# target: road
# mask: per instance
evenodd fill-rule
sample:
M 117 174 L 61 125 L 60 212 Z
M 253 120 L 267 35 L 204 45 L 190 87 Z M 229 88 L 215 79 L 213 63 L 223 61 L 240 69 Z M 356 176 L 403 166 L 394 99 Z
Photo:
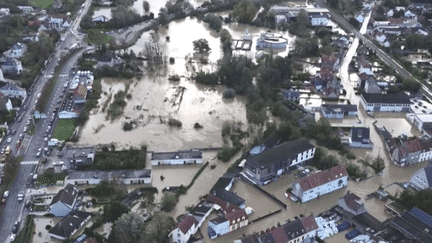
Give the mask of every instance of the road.
M 107 32 L 107 34 L 115 38 L 117 46 L 118 45 L 122 45 L 131 42 L 136 34 L 141 31 L 145 29 L 150 27 L 155 20 L 149 20 L 151 21 L 142 22 L 133 26 L 129 27 L 124 31 L 122 30 L 118 30 L 117 34 L 115 31 Z
M 21 222 L 20 226 L 24 225 L 23 221 L 28 211 L 24 210 L 25 201 L 28 199 L 27 193 L 24 202 L 18 202 L 17 195 L 19 191 L 27 192 L 31 186 L 31 174 L 35 171 L 37 162 L 36 153 L 39 148 L 45 146 L 44 138 L 48 125 L 48 119 L 41 119 L 36 125 L 36 133 L 30 138 L 30 143 L 24 154 L 23 163 L 22 163 L 14 181 L 9 189 L 10 194 L 0 216 L 0 242 L 9 242 L 9 238 L 12 233 L 12 226 L 15 221 L 20 220 Z M 22 151 L 17 151 L 15 146 L 19 138 L 20 134 L 25 134 L 23 131 L 27 121 L 31 119 L 38 96 L 41 92 L 44 85 L 51 77 L 59 63 L 62 52 L 65 48 L 68 48 L 75 43 L 82 41 L 83 35 L 77 34 L 74 35 L 68 31 L 64 41 L 57 44 L 53 54 L 51 55 L 50 60 L 46 63 L 45 68 L 42 73 L 35 81 L 34 85 L 30 88 L 31 92 L 23 103 L 22 107 L 27 106 L 27 109 L 22 108 L 18 113 L 22 118 L 22 122 L 16 122 L 12 126 L 12 130 L 16 130 L 16 134 L 9 136 L 13 139 L 9 144 L 13 150 L 12 154 L 15 155 Z M 64 65 L 54 91 L 49 98 L 47 112 L 49 118 L 51 118 L 59 93 L 62 87 L 67 80 L 66 78 L 70 73 L 72 67 L 76 62 L 79 57 L 86 49 L 82 49 L 74 54 Z M 88 10 L 92 0 L 86 0 L 84 9 L 71 25 L 70 29 L 76 33 L 82 18 Z
M 391 57 L 377 46 L 364 35 L 358 31 L 341 16 L 337 12 L 332 9 L 325 3 L 321 0 L 314 0 L 323 7 L 328 8 L 333 20 L 340 26 L 344 29 L 350 31 L 369 48 L 375 52 L 379 58 L 381 58 L 384 62 L 395 70 L 402 78 L 407 79 L 415 80 L 421 84 L 423 94 L 424 94 L 430 98 L 432 98 L 432 92 L 422 83 L 414 77 L 404 68 L 400 65 Z

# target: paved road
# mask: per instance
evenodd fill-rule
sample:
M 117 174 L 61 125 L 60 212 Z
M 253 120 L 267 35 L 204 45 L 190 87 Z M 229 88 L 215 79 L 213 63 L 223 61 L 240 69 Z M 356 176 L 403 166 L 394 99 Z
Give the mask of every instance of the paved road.
M 15 221 L 20 220 L 22 225 L 28 211 L 24 209 L 24 203 L 28 197 L 27 192 L 31 185 L 31 174 L 36 170 L 36 165 L 33 161 L 39 160 L 36 157 L 37 150 L 45 145 L 44 138 L 48 125 L 48 119 L 39 121 L 36 125 L 36 132 L 30 139 L 30 143 L 24 154 L 24 162 L 20 167 L 15 180 L 10 188 L 10 194 L 6 204 L 3 209 L 0 218 L 0 242 L 9 242 L 9 238 L 12 233 L 12 226 Z M 12 125 L 12 130 L 16 130 L 15 134 L 10 136 L 13 140 L 9 143 L 13 150 L 12 154 L 17 156 L 16 144 L 19 139 L 20 134 L 26 134 L 22 131 L 26 126 L 26 122 L 31 118 L 37 98 L 47 80 L 49 79 L 60 61 L 61 51 L 82 40 L 83 35 L 78 34 L 72 35 L 69 30 L 64 41 L 58 43 L 54 52 L 42 73 L 35 81 L 35 84 L 31 88 L 27 98 L 22 104 L 27 106 L 27 109 L 22 108 L 18 113 L 22 117 L 22 121 Z M 51 115 L 55 106 L 61 88 L 67 80 L 66 76 L 69 74 L 72 67 L 84 50 L 84 49 L 73 55 L 65 64 L 55 88 L 48 102 L 48 114 Z M 77 33 L 79 23 L 89 8 L 92 0 L 86 0 L 85 6 L 82 13 L 72 24 L 70 29 Z M 17 195 L 20 190 L 26 192 L 26 199 L 22 202 L 18 202 Z
M 118 45 L 120 45 L 131 42 L 135 35 L 140 31 L 151 26 L 152 22 L 157 22 L 154 20 L 149 20 L 151 21 L 142 22 L 133 26 L 126 28 L 128 29 L 124 31 L 122 30 L 117 31 L 119 32 L 113 31 L 111 32 L 113 33 L 106 33 L 109 35 L 115 38 L 117 46 Z
M 432 99 L 432 92 L 422 83 L 414 77 L 404 68 L 400 65 L 391 57 L 377 46 L 365 36 L 358 31 L 341 16 L 337 12 L 332 9 L 325 3 L 321 0 L 314 0 L 323 7 L 328 8 L 333 20 L 343 28 L 349 30 L 359 38 L 363 43 L 365 45 L 375 52 L 385 63 L 391 67 L 400 75 L 405 79 L 411 79 L 416 81 L 420 83 L 424 94 Z

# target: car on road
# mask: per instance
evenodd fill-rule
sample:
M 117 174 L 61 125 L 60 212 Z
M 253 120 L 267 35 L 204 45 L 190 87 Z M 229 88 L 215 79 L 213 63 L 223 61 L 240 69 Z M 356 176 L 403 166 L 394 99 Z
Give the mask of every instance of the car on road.
M 31 122 L 29 119 L 26 123 L 27 126 L 29 126 Z
M 19 226 L 19 221 L 16 221 L 13 226 L 12 231 L 12 233 L 16 234 L 18 232 Z
M 4 198 L 7 198 L 9 195 L 9 191 L 5 191 L 3 195 Z
M 17 234 L 13 234 L 10 236 L 10 240 L 9 238 L 10 242 L 11 242 L 15 241 L 16 235 Z
M 23 132 L 26 132 L 28 128 L 27 125 L 25 128 L 24 126 Z
M 22 117 L 21 115 L 18 119 L 18 122 L 21 122 L 22 121 Z
M 24 192 L 22 191 L 21 190 L 18 194 L 18 200 L 19 202 L 23 201 L 24 197 Z
M 1 150 L 1 154 L 4 154 L 5 152 L 5 148 L 4 146 Z
M 12 139 L 10 136 L 7 140 L 7 143 L 9 143 L 13 140 Z
M 20 139 L 23 139 L 24 137 L 25 136 L 21 133 L 19 136 Z
M 36 155 L 37 159 L 38 158 L 41 156 L 41 152 L 37 152 Z
M 16 130 L 12 130 L 12 135 L 15 135 L 16 134 Z
M 0 201 L 0 205 L 2 205 L 6 204 L 6 198 L 4 198 Z

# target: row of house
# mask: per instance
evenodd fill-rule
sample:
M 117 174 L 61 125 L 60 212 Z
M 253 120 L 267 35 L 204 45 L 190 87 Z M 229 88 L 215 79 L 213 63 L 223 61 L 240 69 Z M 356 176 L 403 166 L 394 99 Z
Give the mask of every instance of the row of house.
M 307 240 L 314 239 L 317 233 L 318 226 L 314 216 L 310 214 L 310 216 L 299 218 L 292 221 L 288 221 L 283 225 L 266 230 L 266 232 L 261 234 L 255 234 L 248 236 L 246 236 L 238 240 L 235 240 L 234 243 L 258 243 L 262 242 L 281 243 L 289 243 L 304 242 Z
M 269 11 L 275 13 L 275 18 L 276 24 L 283 24 L 291 22 L 296 20 L 299 13 L 303 10 L 308 14 L 309 22 L 310 26 L 325 26 L 329 23 L 330 15 L 328 9 L 320 8 L 311 8 L 307 6 L 296 6 L 292 7 L 286 6 L 272 6 Z

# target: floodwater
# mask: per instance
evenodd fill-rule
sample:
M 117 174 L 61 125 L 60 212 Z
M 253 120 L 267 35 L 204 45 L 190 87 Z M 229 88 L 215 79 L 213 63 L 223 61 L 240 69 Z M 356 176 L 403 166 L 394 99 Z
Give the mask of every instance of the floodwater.
M 35 233 L 33 236 L 33 242 L 51 242 L 58 243 L 62 242 L 62 241 L 52 238 L 50 238 L 50 236 L 48 232 L 45 227 L 50 224 L 53 227 L 63 218 L 59 217 L 40 217 L 36 216 L 34 219 L 35 227 L 34 231 Z

